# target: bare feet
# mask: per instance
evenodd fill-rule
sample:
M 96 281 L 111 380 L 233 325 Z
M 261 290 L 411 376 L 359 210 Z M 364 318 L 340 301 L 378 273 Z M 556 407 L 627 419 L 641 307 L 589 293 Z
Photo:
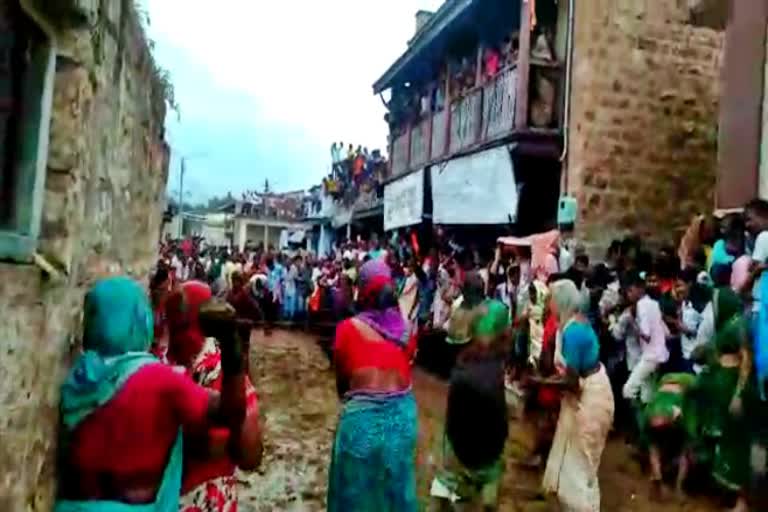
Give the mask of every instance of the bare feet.
M 659 503 L 664 501 L 665 497 L 665 492 L 663 482 L 659 479 L 651 480 L 650 490 L 650 494 L 649 499 L 653 502 Z
M 687 496 L 685 492 L 682 488 L 679 487 L 675 489 L 675 500 L 677 504 L 681 505 L 685 504 L 687 500 Z
M 732 508 L 730 512 L 749 512 L 749 508 L 746 501 L 744 497 L 740 496 L 737 500 L 735 506 Z

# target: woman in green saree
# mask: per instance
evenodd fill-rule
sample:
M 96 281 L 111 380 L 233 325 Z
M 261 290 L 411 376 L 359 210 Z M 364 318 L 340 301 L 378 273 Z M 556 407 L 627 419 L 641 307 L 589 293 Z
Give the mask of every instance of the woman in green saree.
M 688 473 L 689 461 L 684 450 L 686 434 L 684 408 L 686 393 L 696 380 L 696 376 L 688 373 L 671 373 L 662 377 L 655 390 L 652 400 L 648 403 L 643 412 L 644 416 L 641 433 L 643 440 L 648 446 L 652 491 L 655 499 L 659 499 L 663 492 L 663 472 L 664 462 L 675 461 L 677 469 L 676 492 L 681 498 L 683 485 Z
M 743 315 L 743 305 L 736 293 L 725 287 L 716 289 L 713 298 L 713 306 L 715 321 L 715 335 L 710 347 L 711 361 L 688 392 L 688 405 L 686 409 L 686 421 L 695 452 L 700 460 L 707 457 L 707 451 L 712 460 L 712 477 L 725 489 L 738 493 L 737 503 L 733 510 L 737 512 L 748 511 L 744 491 L 749 479 L 749 465 L 750 449 L 748 423 L 742 415 L 741 397 L 750 373 L 747 324 Z
M 473 307 L 466 319 L 467 333 L 454 337 L 457 341 L 468 335 L 468 339 L 460 345 L 461 349 L 452 372 L 447 400 L 445 433 L 438 458 L 439 466 L 430 490 L 433 510 L 497 510 L 500 486 L 505 464 L 503 454 L 508 432 L 508 424 L 504 385 L 504 354 L 510 338 L 510 320 L 509 311 L 505 304 L 496 300 L 487 300 Z M 469 282 L 477 285 L 476 274 L 470 274 Z M 473 294 L 469 293 L 469 304 L 473 303 Z

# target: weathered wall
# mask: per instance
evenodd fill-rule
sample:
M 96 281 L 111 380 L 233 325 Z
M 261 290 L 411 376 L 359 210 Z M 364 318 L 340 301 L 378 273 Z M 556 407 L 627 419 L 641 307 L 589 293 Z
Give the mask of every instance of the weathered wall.
M 764 0 L 724 0 L 730 9 L 724 43 L 724 64 L 720 106 L 718 144 L 719 162 L 716 195 L 716 207 L 723 209 L 740 208 L 755 197 L 760 181 L 759 173 L 761 146 L 761 132 L 765 73 L 764 64 L 766 57 L 766 21 L 768 17 L 768 3 Z
M 76 346 L 84 292 L 97 276 L 120 269 L 141 278 L 146 277 L 154 258 L 161 219 L 169 153 L 163 138 L 165 107 L 162 84 L 158 80 L 140 24 L 130 1 L 103 0 L 91 28 L 63 30 L 60 36 L 40 251 L 64 273 L 64 281 L 52 283 L 34 266 L 0 263 L 0 490 L 0 511 L 50 511 L 55 484 L 55 442 L 57 431 L 58 389 Z
M 692 213 L 712 210 L 717 155 L 716 142 L 720 66 L 723 32 L 688 25 L 689 11 L 676 0 L 595 0 L 576 3 L 567 187 L 579 200 L 579 229 L 588 246 L 604 249 L 612 238 L 633 232 L 659 241 L 673 242 L 681 228 L 689 223 Z
M 762 116 L 760 146 L 760 161 L 758 179 L 758 196 L 762 199 L 768 199 L 768 58 L 763 62 L 763 84 L 762 107 Z M 768 57 L 768 36 L 766 37 L 765 55 Z

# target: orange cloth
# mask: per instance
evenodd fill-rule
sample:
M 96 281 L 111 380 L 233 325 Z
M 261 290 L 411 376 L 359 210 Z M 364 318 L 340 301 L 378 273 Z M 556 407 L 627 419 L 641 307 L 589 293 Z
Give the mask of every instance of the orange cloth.
M 706 218 L 702 215 L 697 215 L 692 221 L 681 240 L 678 250 L 678 256 L 680 260 L 681 268 L 693 267 L 695 254 L 701 245 L 700 234 L 703 222 Z
M 560 235 L 559 231 L 555 230 L 531 236 L 531 266 L 533 271 L 533 275 L 540 278 L 545 282 L 550 275 L 558 271 L 557 260 L 555 256 Z
M 365 160 L 363 156 L 359 155 L 354 159 L 353 164 L 353 175 L 355 176 L 359 176 L 362 172 L 364 165 Z

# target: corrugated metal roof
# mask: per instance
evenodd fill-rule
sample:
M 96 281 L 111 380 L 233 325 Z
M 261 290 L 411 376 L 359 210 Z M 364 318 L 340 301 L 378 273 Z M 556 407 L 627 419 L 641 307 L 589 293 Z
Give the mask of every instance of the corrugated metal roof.
M 450 53 L 455 49 L 456 44 L 497 43 L 519 26 L 521 6 L 521 0 L 447 0 L 410 42 L 407 49 L 373 85 L 374 95 L 394 86 L 410 82 L 418 84 L 428 83 L 435 79 Z
M 397 76 L 434 43 L 437 37 L 456 20 L 460 17 L 461 14 L 477 0 L 447 0 L 430 19 L 410 43 L 408 48 L 373 85 L 374 95 L 391 87 L 393 79 Z

